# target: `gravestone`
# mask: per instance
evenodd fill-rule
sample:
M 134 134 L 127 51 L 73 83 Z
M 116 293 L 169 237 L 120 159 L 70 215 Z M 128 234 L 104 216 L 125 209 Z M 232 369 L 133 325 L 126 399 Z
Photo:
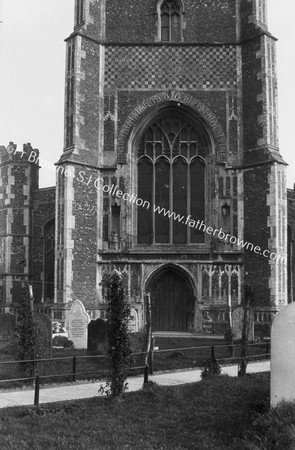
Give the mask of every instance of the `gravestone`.
M 75 300 L 72 305 L 70 310 L 66 318 L 66 328 L 68 332 L 68 339 L 72 341 L 76 349 L 86 349 L 87 347 L 88 325 L 90 318 L 86 311 L 84 306 L 81 301 Z
M 203 311 L 202 312 L 202 321 L 203 319 L 202 327 L 203 333 L 208 334 L 214 334 L 214 325 L 212 317 L 210 315 L 209 311 L 205 311 L 207 310 Z
M 238 307 L 233 311 L 232 316 L 232 328 L 233 340 L 238 341 L 242 339 L 243 327 L 244 310 L 243 307 Z
M 244 313 L 244 309 L 242 306 L 238 306 L 240 307 L 235 308 L 232 314 L 232 329 L 233 339 L 234 341 L 238 341 L 242 339 L 243 329 Z M 253 342 L 254 338 L 254 325 L 249 312 L 248 325 L 248 340 Z
M 16 321 L 16 317 L 11 314 L 7 313 L 5 314 L 0 314 L 0 345 L 2 346 L 13 341 L 15 335 Z
M 294 357 L 295 347 L 295 303 L 291 303 L 280 311 L 275 317 L 272 324 L 271 335 L 271 406 L 273 407 L 282 401 L 295 401 L 295 386 L 294 382 L 295 376 L 295 361 Z
M 136 311 L 132 308 L 130 310 L 130 318 L 128 324 L 128 326 L 129 332 L 133 333 L 138 331 L 138 315 Z
M 146 337 L 146 333 L 142 332 L 137 332 L 129 334 L 129 343 L 130 349 L 132 353 L 140 352 L 144 351 L 145 347 Z
M 39 349 L 39 353 L 41 357 L 52 357 L 52 324 L 51 320 L 47 314 L 41 313 L 36 313 L 35 318 L 37 325 L 37 342 Z
M 107 322 L 99 317 L 98 319 L 90 321 L 88 325 L 87 355 L 106 355 L 108 352 L 107 328 Z
M 202 311 L 198 308 L 196 308 L 194 316 L 194 331 L 197 333 L 201 333 L 203 329 L 203 320 Z

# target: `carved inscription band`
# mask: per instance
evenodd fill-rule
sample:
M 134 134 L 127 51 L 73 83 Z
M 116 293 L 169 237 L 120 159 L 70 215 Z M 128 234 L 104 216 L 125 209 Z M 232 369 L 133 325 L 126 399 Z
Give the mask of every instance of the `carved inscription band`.
M 208 126 L 211 131 L 215 142 L 217 155 L 225 155 L 226 151 L 226 139 L 222 127 L 215 116 L 210 109 L 197 99 L 185 93 L 173 90 L 167 92 L 163 92 L 155 95 L 144 101 L 133 110 L 128 117 L 122 127 L 118 139 L 118 155 L 126 153 L 128 139 L 133 128 L 137 121 L 152 107 L 157 104 L 169 101 L 175 101 L 190 107 L 200 115 Z

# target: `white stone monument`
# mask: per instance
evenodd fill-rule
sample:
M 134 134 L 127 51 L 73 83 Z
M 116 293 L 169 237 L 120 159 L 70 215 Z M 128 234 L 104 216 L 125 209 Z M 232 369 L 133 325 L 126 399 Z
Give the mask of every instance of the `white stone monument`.
M 66 328 L 68 332 L 68 337 L 74 344 L 75 348 L 82 349 L 87 348 L 88 330 L 88 323 L 90 322 L 90 318 L 86 311 L 84 306 L 81 301 L 75 300 L 72 305 L 70 310 L 66 318 Z
M 280 311 L 273 320 L 271 332 L 271 406 L 275 406 L 282 401 L 295 401 L 295 360 L 294 356 L 295 352 L 295 303 L 291 303 Z

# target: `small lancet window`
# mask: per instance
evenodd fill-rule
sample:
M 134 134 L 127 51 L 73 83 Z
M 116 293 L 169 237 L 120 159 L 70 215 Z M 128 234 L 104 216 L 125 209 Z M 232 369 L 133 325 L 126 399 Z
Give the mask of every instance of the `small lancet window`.
M 176 42 L 181 40 L 181 19 L 182 9 L 180 4 L 178 0 L 164 0 L 161 6 L 160 15 L 161 13 L 161 41 Z
M 224 232 L 229 233 L 230 233 L 231 229 L 231 210 L 230 206 L 225 203 L 221 208 L 221 213 L 222 227 Z
M 267 10 L 266 0 L 256 0 L 256 1 L 253 6 L 256 10 L 253 11 L 254 15 L 256 15 L 256 20 L 261 27 L 267 28 Z
M 118 250 L 119 246 L 120 228 L 120 211 L 121 209 L 119 205 L 115 204 L 111 206 L 111 229 L 110 244 L 110 248 L 114 250 Z
M 53 300 L 54 296 L 54 264 L 55 256 L 54 258 L 55 252 L 55 220 L 52 220 L 46 224 L 44 230 L 44 300 Z
M 84 22 L 84 0 L 76 0 L 75 11 L 75 25 L 76 27 L 82 25 Z
M 114 204 L 111 208 L 111 219 L 112 225 L 111 223 L 112 234 L 117 234 L 119 237 L 120 231 L 120 206 L 116 204 Z

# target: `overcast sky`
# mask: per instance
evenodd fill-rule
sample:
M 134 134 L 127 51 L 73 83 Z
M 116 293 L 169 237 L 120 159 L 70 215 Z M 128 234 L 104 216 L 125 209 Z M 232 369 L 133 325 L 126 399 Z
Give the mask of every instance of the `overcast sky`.
M 0 145 L 7 145 L 10 140 L 20 145 L 31 141 L 32 147 L 40 149 L 42 157 L 49 162 L 56 162 L 63 150 L 64 104 L 64 91 L 65 39 L 73 30 L 73 20 L 74 0 L 0 0 L 0 62 L 1 66 L 0 99 Z M 293 187 L 295 180 L 295 151 L 294 147 L 295 137 L 295 85 L 294 81 L 295 65 L 295 36 L 293 31 L 295 16 L 295 0 L 268 0 L 269 31 L 280 40 L 277 44 L 279 95 L 279 124 L 280 150 L 285 160 L 289 165 L 287 170 L 288 178 L 288 187 Z M 54 170 L 41 169 L 40 187 L 55 185 Z

